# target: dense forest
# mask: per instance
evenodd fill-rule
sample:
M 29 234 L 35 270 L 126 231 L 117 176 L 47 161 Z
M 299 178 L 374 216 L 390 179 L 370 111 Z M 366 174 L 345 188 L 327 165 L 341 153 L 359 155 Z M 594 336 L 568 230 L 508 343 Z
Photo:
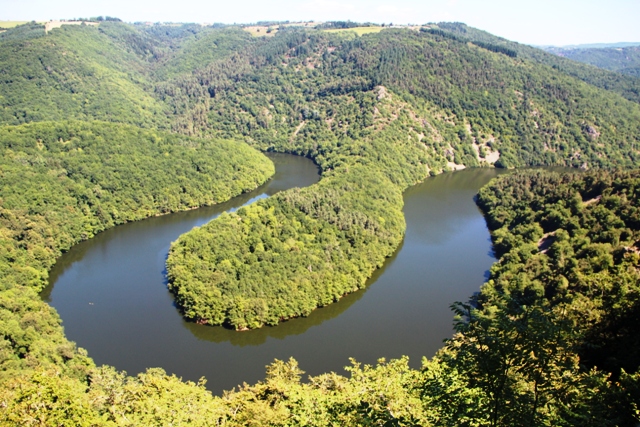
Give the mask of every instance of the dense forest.
M 629 327 L 637 321 L 637 301 L 640 283 L 639 257 L 640 253 L 639 193 L 640 173 L 619 171 L 569 175 L 534 172 L 516 174 L 501 179 L 483 188 L 479 195 L 478 204 L 486 212 L 496 251 L 501 260 L 492 267 L 491 278 L 479 300 L 482 304 L 495 293 L 505 294 L 525 305 L 545 304 L 545 310 L 565 312 L 568 331 L 576 335 L 574 344 L 586 366 L 597 366 L 619 377 L 621 370 L 634 371 L 640 364 L 640 355 L 635 334 Z
M 502 349 L 473 362 L 478 382 L 492 383 L 495 406 L 494 416 L 513 417 L 502 406 L 507 399 L 523 405 L 523 412 L 539 410 L 542 417 L 555 416 L 544 407 L 551 402 L 567 404 L 568 391 L 575 387 L 600 387 L 603 394 L 613 393 L 614 401 L 608 403 L 621 417 L 610 423 L 633 424 L 631 419 L 625 420 L 623 415 L 640 401 L 637 384 L 640 361 L 640 346 L 633 326 L 638 319 L 640 233 L 639 210 L 640 173 L 636 172 L 602 172 L 563 175 L 539 172 L 519 173 L 497 179 L 482 189 L 477 202 L 486 215 L 499 261 L 491 268 L 491 278 L 471 304 L 457 304 L 456 310 L 460 316 L 456 348 L 464 358 L 495 343 Z M 528 381 L 534 393 L 523 399 L 518 381 Z M 487 369 L 497 369 L 505 375 L 501 381 L 487 375 Z M 562 388 L 555 383 L 562 378 Z M 522 424 L 513 418 L 512 424 Z
M 96 122 L 42 122 L 19 126 L 0 127 L 2 214 L 0 223 L 3 230 L 3 250 L 0 256 L 0 276 L 3 284 L 30 285 L 40 290 L 46 284 L 47 272 L 59 255 L 79 241 L 93 237 L 97 233 L 115 225 L 148 217 L 218 203 L 255 188 L 267 180 L 274 172 L 273 164 L 257 152 L 238 142 L 202 140 L 127 126 Z
M 183 382 L 155 367 L 133 378 L 108 366 L 96 367 L 87 354 L 65 339 L 58 315 L 37 296 L 55 259 L 72 245 L 114 225 L 154 215 L 216 203 L 262 184 L 273 172 L 273 164 L 250 147 L 309 156 L 321 167 L 322 180 L 309 188 L 289 190 L 226 215 L 186 234 L 173 244 L 167 264 L 170 286 L 184 315 L 194 321 L 243 329 L 275 325 L 284 319 L 305 315 L 363 286 L 365 281 L 399 245 L 403 236 L 402 191 L 430 175 L 463 167 L 563 165 L 589 169 L 638 166 L 640 159 L 640 84 L 637 79 L 580 64 L 458 24 L 435 24 L 416 29 L 389 29 L 363 35 L 281 25 L 274 37 L 254 37 L 240 27 L 136 26 L 108 20 L 97 26 L 65 26 L 49 32 L 34 22 L 0 33 L 0 142 L 3 152 L 0 197 L 1 257 L 0 328 L 0 419 L 11 425 L 477 425 L 635 425 L 638 421 L 638 344 L 629 328 L 637 314 L 638 253 L 637 174 L 630 172 L 592 172 L 567 176 L 521 172 L 497 180 L 481 191 L 477 202 L 487 216 L 499 260 L 492 269 L 490 280 L 470 302 L 454 304 L 457 334 L 421 370 L 410 369 L 405 358 L 363 367 L 353 360 L 348 378 L 331 373 L 301 381 L 303 374 L 294 360 L 269 365 L 266 380 L 214 397 L 200 384 Z

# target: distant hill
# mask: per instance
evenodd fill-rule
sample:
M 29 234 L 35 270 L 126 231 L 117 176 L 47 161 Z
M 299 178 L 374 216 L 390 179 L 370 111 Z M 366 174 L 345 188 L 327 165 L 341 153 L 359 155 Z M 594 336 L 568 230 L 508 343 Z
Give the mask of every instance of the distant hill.
M 640 77 L 640 43 L 620 43 L 615 45 L 595 45 L 597 47 L 585 47 L 594 45 L 588 45 L 572 47 L 553 47 L 545 48 L 548 52 L 576 61 L 588 64 L 604 69 L 617 72 L 635 77 Z
M 591 85 L 618 93 L 624 97 L 635 102 L 640 102 L 640 80 L 627 75 L 613 74 L 586 64 L 577 63 L 569 58 L 564 58 L 538 48 L 514 42 L 468 26 L 461 23 L 437 23 L 435 27 L 461 38 L 472 41 L 478 41 L 508 48 L 517 52 L 520 56 L 551 67 L 563 73 L 579 79 Z
M 558 50 L 588 49 L 620 48 L 631 47 L 636 46 L 640 46 L 640 42 L 620 42 L 616 43 L 603 43 L 581 44 L 575 45 L 555 46 L 551 45 L 535 46 L 546 51 L 553 52 L 557 49 Z

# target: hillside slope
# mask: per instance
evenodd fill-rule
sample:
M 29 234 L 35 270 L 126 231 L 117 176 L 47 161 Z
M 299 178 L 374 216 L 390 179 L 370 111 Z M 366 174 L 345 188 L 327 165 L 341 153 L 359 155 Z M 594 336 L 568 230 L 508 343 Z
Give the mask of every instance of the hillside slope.
M 630 165 L 636 163 L 639 107 L 609 91 L 601 90 L 535 60 L 506 55 L 436 33 L 393 30 L 385 31 L 356 38 L 313 32 L 281 32 L 262 45 L 247 47 L 232 57 L 215 62 L 196 71 L 192 77 L 168 83 L 165 90 L 177 85 L 183 93 L 189 93 L 189 108 L 176 107 L 183 125 L 199 133 L 250 138 L 264 148 L 305 153 L 322 159 L 341 146 L 394 137 L 389 127 L 405 127 L 403 138 L 415 141 L 432 153 L 432 161 L 441 157 L 470 166 L 478 164 L 477 152 L 500 151 L 500 165 L 562 164 L 578 166 Z
M 640 81 L 636 78 L 597 68 L 590 65 L 573 61 L 544 51 L 540 49 L 507 40 L 493 35 L 484 31 L 473 28 L 461 23 L 438 23 L 435 27 L 447 33 L 465 40 L 484 43 L 490 46 L 502 47 L 514 52 L 520 56 L 552 67 L 556 70 L 600 88 L 612 91 L 621 95 L 627 99 L 636 102 L 640 102 Z
M 137 55 L 128 51 L 104 33 L 103 28 L 110 24 L 103 24 L 98 27 L 64 26 L 45 34 L 43 28 L 35 27 L 26 35 L 20 34 L 21 27 L 6 33 L 6 37 L 0 39 L 0 123 L 17 124 L 35 121 L 75 119 L 80 120 L 95 119 L 133 124 L 144 127 L 165 128 L 167 108 L 153 96 L 153 87 L 145 75 L 145 62 Z M 14 30 L 19 36 L 11 37 Z

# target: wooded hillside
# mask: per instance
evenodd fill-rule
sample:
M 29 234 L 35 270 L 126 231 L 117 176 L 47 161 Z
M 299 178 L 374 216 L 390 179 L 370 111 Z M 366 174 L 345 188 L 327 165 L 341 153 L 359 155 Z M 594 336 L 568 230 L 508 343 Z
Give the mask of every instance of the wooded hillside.
M 167 261 L 171 289 L 187 318 L 240 329 L 260 327 L 305 314 L 358 288 L 398 246 L 403 238 L 402 191 L 432 174 L 463 167 L 518 167 L 530 165 L 561 165 L 588 168 L 637 168 L 640 161 L 640 93 L 637 79 L 589 67 L 458 24 L 429 25 L 419 29 L 384 29 L 371 35 L 282 26 L 273 37 L 254 37 L 240 28 L 185 26 L 136 26 L 112 21 L 95 26 L 64 26 L 46 33 L 41 25 L 28 24 L 0 33 L 0 148 L 3 152 L 0 179 L 0 420 L 9 425 L 487 425 L 634 425 L 638 423 L 638 344 L 630 327 L 637 318 L 638 218 L 637 173 L 624 171 L 567 175 L 519 172 L 491 183 L 479 195 L 500 258 L 477 299 L 455 305 L 457 335 L 419 371 L 409 368 L 406 360 L 382 361 L 374 367 L 353 363 L 349 378 L 330 373 L 303 382 L 295 360 L 270 364 L 265 381 L 214 398 L 201 384 L 185 383 L 157 368 L 132 378 L 109 367 L 96 367 L 87 353 L 65 339 L 58 315 L 37 296 L 55 259 L 71 245 L 122 222 L 219 202 L 260 185 L 274 172 L 272 163 L 244 143 L 259 149 L 307 155 L 322 168 L 322 181 L 305 189 L 293 189 L 221 217 L 177 240 Z

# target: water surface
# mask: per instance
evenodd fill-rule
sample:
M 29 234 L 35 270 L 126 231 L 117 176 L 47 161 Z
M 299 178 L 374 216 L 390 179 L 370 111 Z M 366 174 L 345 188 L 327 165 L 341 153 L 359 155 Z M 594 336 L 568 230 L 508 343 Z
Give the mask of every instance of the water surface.
M 418 367 L 422 356 L 432 356 L 452 331 L 451 303 L 466 299 L 479 289 L 492 262 L 491 242 L 484 220 L 472 199 L 479 188 L 499 173 L 491 169 L 477 169 L 439 175 L 409 189 L 405 194 L 406 237 L 396 252 L 370 280 L 367 288 L 345 297 L 337 303 L 315 311 L 307 318 L 294 319 L 277 326 L 242 332 L 190 323 L 182 319 L 167 288 L 164 266 L 170 243 L 183 233 L 206 222 L 220 213 L 293 186 L 306 186 L 318 181 L 318 170 L 310 160 L 286 155 L 274 155 L 277 173 L 273 180 L 254 192 L 240 196 L 225 204 L 145 220 L 116 227 L 74 247 L 52 268 L 50 284 L 42 297 L 59 311 L 68 338 L 87 349 L 97 364 L 108 364 L 134 375 L 148 367 L 160 367 L 185 379 L 196 380 L 204 376 L 208 381 L 207 387 L 218 394 L 243 382 L 252 383 L 264 378 L 266 365 L 277 359 L 296 358 L 304 371 L 313 375 L 331 371 L 341 372 L 351 356 L 364 363 L 374 363 L 380 357 L 410 356 L 412 366 Z

